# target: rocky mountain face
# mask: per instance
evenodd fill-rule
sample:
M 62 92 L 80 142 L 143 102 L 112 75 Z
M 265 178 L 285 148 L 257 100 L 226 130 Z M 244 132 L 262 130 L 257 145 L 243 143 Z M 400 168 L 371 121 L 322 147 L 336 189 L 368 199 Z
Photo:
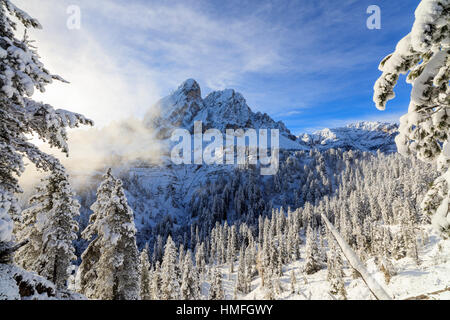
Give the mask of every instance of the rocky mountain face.
M 188 79 L 179 86 L 177 90 L 170 95 L 160 100 L 154 107 L 160 111 L 158 117 L 148 116 L 144 120 L 146 125 L 156 130 L 156 136 L 160 139 L 168 139 L 175 128 L 183 128 L 188 130 L 193 133 L 195 121 L 202 121 L 203 126 L 203 130 L 214 128 L 224 133 L 226 129 L 278 129 L 280 132 L 280 142 L 283 148 L 292 149 L 304 149 L 302 144 L 281 121 L 277 122 L 272 119 L 269 115 L 258 112 L 254 113 L 247 104 L 246 100 L 240 93 L 230 89 L 212 92 L 202 99 L 200 87 L 196 81 L 192 79 Z
M 326 129 L 310 134 L 305 134 L 295 137 L 283 122 L 274 120 L 265 113 L 255 112 L 251 110 L 242 94 L 232 89 L 211 92 L 203 99 L 199 85 L 194 79 L 189 79 L 184 82 L 170 95 L 157 102 L 154 108 L 159 110 L 158 116 L 148 115 L 145 119 L 145 125 L 155 130 L 158 139 L 168 139 L 175 128 L 184 128 L 193 133 L 195 121 L 202 121 L 204 130 L 214 128 L 224 133 L 226 129 L 245 129 L 250 128 L 257 129 L 280 129 L 280 148 L 290 150 L 307 150 L 314 149 L 323 150 L 332 149 L 357 150 L 373 152 L 379 150 L 383 152 L 396 152 L 395 137 L 398 133 L 398 125 L 378 122 L 360 122 L 340 128 Z

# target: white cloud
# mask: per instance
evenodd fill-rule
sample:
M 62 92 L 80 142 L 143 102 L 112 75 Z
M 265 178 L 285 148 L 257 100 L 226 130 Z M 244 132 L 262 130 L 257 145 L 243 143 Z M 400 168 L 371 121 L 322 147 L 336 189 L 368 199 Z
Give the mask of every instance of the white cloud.
M 349 95 L 349 89 L 362 80 L 357 77 L 357 67 L 366 66 L 378 58 L 368 52 L 366 42 L 354 45 L 358 35 L 365 30 L 365 10 L 350 10 L 357 0 L 335 1 L 258 1 L 254 3 L 231 1 L 220 3 L 225 8 L 223 12 L 217 12 L 218 3 L 209 1 L 95 0 L 14 0 L 18 5 L 40 20 L 45 30 L 33 33 L 44 61 L 50 70 L 72 81 L 70 85 L 56 84 L 48 86 L 48 93 L 36 96 L 55 105 L 86 114 L 101 125 L 126 117 L 143 115 L 162 95 L 166 95 L 185 79 L 196 78 L 205 91 L 234 87 L 240 88 L 253 109 L 283 116 L 296 109 L 309 108 L 319 103 Z M 67 7 L 74 4 L 80 6 L 82 15 L 81 31 L 66 29 Z M 280 77 L 285 85 L 270 86 L 263 81 L 266 76 L 272 80 Z M 361 19 L 361 28 L 349 33 L 353 21 Z M 247 76 L 256 74 L 259 80 L 254 83 Z M 377 49 L 374 45 L 370 45 L 371 50 Z
M 52 72 L 60 75 L 71 83 L 67 84 L 55 82 L 47 87 L 45 93 L 36 93 L 33 98 L 53 105 L 57 108 L 63 108 L 84 114 L 95 121 L 100 127 L 113 120 L 117 120 L 132 116 L 143 115 L 146 111 L 159 97 L 159 87 L 153 79 L 152 71 L 146 68 L 140 61 L 131 59 L 127 61 L 124 56 L 110 48 L 106 47 L 101 41 L 101 35 L 93 33 L 88 29 L 83 27 L 79 30 L 70 30 L 66 28 L 66 19 L 70 16 L 66 15 L 67 1 L 56 1 L 16 0 L 17 5 L 39 19 L 44 29 L 31 32 L 31 37 L 36 40 L 38 51 L 46 67 Z

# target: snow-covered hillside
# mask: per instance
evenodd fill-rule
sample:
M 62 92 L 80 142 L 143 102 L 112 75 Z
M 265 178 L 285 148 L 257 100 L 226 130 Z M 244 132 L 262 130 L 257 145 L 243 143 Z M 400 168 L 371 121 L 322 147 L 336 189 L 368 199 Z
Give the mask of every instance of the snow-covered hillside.
M 404 258 L 393 262 L 396 273 L 387 284 L 385 276 L 377 267 L 373 258 L 369 259 L 366 263 L 370 273 L 392 298 L 400 300 L 410 299 L 437 300 L 450 300 L 450 284 L 448 278 L 450 271 L 450 241 L 446 241 L 440 238 L 430 226 L 422 226 L 422 234 L 426 237 L 424 242 L 420 244 L 420 262 L 418 266 L 411 258 Z M 278 300 L 336 300 L 335 296 L 329 293 L 330 284 L 326 277 L 328 272 L 326 268 L 312 275 L 304 274 L 305 259 L 301 259 L 283 267 L 283 276 L 279 278 L 281 288 L 274 298 Z M 267 290 L 261 287 L 261 277 L 253 279 L 250 293 L 243 295 L 235 295 L 234 289 L 237 273 L 228 275 L 229 271 L 228 267 L 223 267 L 222 272 L 226 275 L 223 280 L 227 299 L 242 299 L 246 300 L 263 299 L 267 298 Z M 344 270 L 345 276 L 345 286 L 348 300 L 374 300 L 375 298 L 370 292 L 361 278 L 355 279 L 349 266 L 345 264 Z M 291 278 L 292 271 L 296 277 L 293 291 Z M 305 250 L 303 246 L 300 255 L 305 257 Z

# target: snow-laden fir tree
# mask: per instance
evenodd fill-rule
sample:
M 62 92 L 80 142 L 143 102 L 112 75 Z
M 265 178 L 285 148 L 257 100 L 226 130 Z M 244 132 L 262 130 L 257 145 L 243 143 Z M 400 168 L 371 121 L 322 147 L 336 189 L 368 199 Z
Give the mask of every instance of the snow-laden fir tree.
M 223 283 L 222 278 L 222 274 L 219 268 L 215 267 L 213 271 L 213 275 L 211 284 L 209 292 L 209 299 L 212 300 L 224 300 L 225 296 L 224 295 Z
M 321 265 L 319 250 L 317 245 L 315 233 L 312 227 L 308 227 L 307 231 L 306 248 L 306 258 L 305 256 L 306 262 L 304 268 L 304 272 L 307 274 L 313 274 L 320 270 L 322 266 Z
M 205 252 L 204 246 L 204 242 L 202 242 L 199 246 L 197 243 L 196 247 L 195 260 L 196 267 L 198 271 L 200 278 L 201 280 L 202 278 L 203 280 L 206 269 Z
M 161 274 L 160 263 L 158 260 L 155 265 L 154 269 L 152 273 L 151 290 L 151 294 L 152 300 L 159 300 L 161 295 L 160 291 L 161 285 Z
M 247 247 L 245 251 L 246 269 L 246 279 L 247 291 L 250 292 L 252 287 L 251 283 L 256 271 L 255 264 L 256 266 L 255 252 L 255 248 L 253 244 L 254 243 L 250 243 Z
M 227 257 L 227 261 L 230 267 L 230 272 L 228 273 L 234 273 L 234 264 L 236 252 L 236 227 L 233 225 L 230 229 L 228 233 Z
M 140 257 L 140 296 L 141 300 L 152 300 L 151 285 L 152 277 L 150 271 L 151 273 L 151 266 L 149 261 L 148 244 L 146 244 L 146 245 L 142 251 Z
M 102 226 L 102 224 L 107 213 L 105 209 L 109 204 L 114 189 L 116 184 L 116 180 L 111 173 L 111 170 L 107 170 L 109 171 L 103 176 L 103 180 L 97 190 L 97 198 L 95 203 L 95 207 L 91 207 L 91 209 L 95 209 L 89 218 L 89 224 L 82 233 L 82 237 L 86 240 L 91 241 L 81 256 L 82 261 L 77 271 L 76 284 L 78 291 L 88 297 L 95 297 L 97 288 L 98 264 L 101 255 L 102 245 L 102 240 L 98 233 Z M 100 204 L 103 204 L 102 208 L 100 208 Z
M 39 22 L 17 7 L 10 0 L 0 0 L 0 7 L 0 263 L 10 262 L 12 258 L 11 254 L 13 227 L 12 218 L 16 218 L 19 213 L 15 194 L 21 192 L 17 177 L 21 176 L 25 169 L 24 158 L 32 162 L 38 169 L 48 171 L 62 170 L 60 162 L 54 157 L 43 152 L 29 140 L 28 134 L 34 134 L 42 140 L 47 141 L 51 147 L 55 147 L 68 154 L 66 127 L 76 127 L 82 124 L 93 125 L 92 121 L 81 115 L 62 110 L 55 110 L 52 106 L 30 100 L 35 89 L 44 92 L 46 86 L 54 80 L 65 81 L 58 76 L 53 75 L 46 69 L 40 60 L 35 48 L 30 45 L 31 41 L 26 36 L 21 40 L 16 37 L 17 23 L 10 18 L 14 16 L 26 29 L 30 28 L 41 29 Z
M 37 193 L 30 198 L 31 207 L 22 212 L 23 219 L 17 235 L 19 240 L 29 240 L 28 244 L 18 250 L 15 256 L 16 262 L 24 268 L 35 272 L 51 281 L 60 288 L 66 287 L 66 283 L 69 276 L 69 268 L 72 261 L 76 260 L 75 251 L 73 241 L 77 239 L 78 224 L 75 219 L 79 214 L 80 206 L 71 187 L 66 172 L 57 170 L 53 172 L 48 178 L 42 180 L 42 184 L 36 188 Z
M 182 274 L 182 272 L 184 264 L 184 259 L 185 255 L 184 246 L 182 243 L 179 247 L 178 252 L 178 267 Z
M 136 244 L 136 231 L 133 213 L 127 202 L 121 180 L 113 177 L 110 168 L 104 177 L 102 184 L 97 191 L 97 200 L 91 207 L 93 213 L 89 225 L 82 235 L 88 239 L 92 236 L 96 237 L 93 241 L 94 245 L 88 247 L 82 257 L 82 262 L 79 268 L 81 284 L 80 291 L 88 297 L 93 299 L 110 300 L 138 300 L 140 292 L 139 269 L 139 254 Z M 87 279 L 93 282 L 86 283 Z
M 294 270 L 291 270 L 290 279 L 291 292 L 293 295 L 296 291 L 297 282 L 295 272 Z
M 189 249 L 185 256 L 184 261 L 182 273 L 181 298 L 183 300 L 199 300 L 201 292 L 199 275 L 196 268 L 194 267 L 192 259 L 192 255 Z
M 450 76 L 450 0 L 422 0 L 415 13 L 415 21 L 410 33 L 399 42 L 394 53 L 387 56 L 381 63 L 379 68 L 383 73 L 375 85 L 374 101 L 378 109 L 384 110 L 388 101 L 396 97 L 393 90 L 398 80 L 400 74 L 408 74 L 407 80 L 412 86 L 411 100 L 407 114 L 400 118 L 400 134 L 395 138 L 399 152 L 405 155 L 415 154 L 424 161 L 436 162 L 442 175 L 436 180 L 422 203 L 423 210 L 433 216 L 432 221 L 434 226 L 445 234 L 450 235 L 450 216 L 449 212 L 450 184 L 450 143 L 449 139 L 450 123 L 450 88 L 449 84 Z
M 243 246 L 242 246 L 239 253 L 239 264 L 237 274 L 237 280 L 236 287 L 237 291 L 241 293 L 246 294 L 248 293 L 247 288 L 248 290 L 247 280 L 247 276 L 246 272 L 247 272 L 246 264 L 247 260 L 245 254 L 245 250 Z
M 347 296 L 345 285 L 344 277 L 345 275 L 343 269 L 344 266 L 340 252 L 340 250 L 336 244 L 334 240 L 329 237 L 329 241 L 330 247 L 328 258 L 328 273 L 327 278 L 330 284 L 330 288 L 329 292 L 334 295 L 335 295 L 340 299 L 346 300 Z
M 160 298 L 163 300 L 174 300 L 179 299 L 180 289 L 180 278 L 179 271 L 177 263 L 178 256 L 176 247 L 170 234 L 166 242 L 163 259 L 161 266 L 161 286 L 160 290 L 161 294 Z

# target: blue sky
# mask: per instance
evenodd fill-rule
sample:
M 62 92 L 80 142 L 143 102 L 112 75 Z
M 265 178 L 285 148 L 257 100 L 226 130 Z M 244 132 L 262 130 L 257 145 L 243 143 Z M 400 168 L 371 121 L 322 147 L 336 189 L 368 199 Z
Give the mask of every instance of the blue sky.
M 372 87 L 380 73 L 377 67 L 382 58 L 394 50 L 396 43 L 410 31 L 419 0 L 377 0 L 221 1 L 78 0 L 15 0 L 17 5 L 39 19 L 45 30 L 33 32 L 44 61 L 50 70 L 68 79 L 72 85 L 55 84 L 49 88 L 47 93 L 38 95 L 41 100 L 91 116 L 100 125 L 126 117 L 141 117 L 161 97 L 168 94 L 187 78 L 194 78 L 200 83 L 204 95 L 216 89 L 233 88 L 242 93 L 253 110 L 266 112 L 277 120 L 282 120 L 295 133 L 308 132 L 325 127 L 333 127 L 360 120 L 396 121 L 407 110 L 410 88 L 402 78 L 396 91 L 398 97 L 389 103 L 386 112 L 377 111 L 372 102 Z M 370 30 L 366 28 L 367 7 L 374 4 L 381 8 L 382 30 Z M 68 5 L 78 5 L 81 10 L 81 30 L 69 30 L 66 26 Z

